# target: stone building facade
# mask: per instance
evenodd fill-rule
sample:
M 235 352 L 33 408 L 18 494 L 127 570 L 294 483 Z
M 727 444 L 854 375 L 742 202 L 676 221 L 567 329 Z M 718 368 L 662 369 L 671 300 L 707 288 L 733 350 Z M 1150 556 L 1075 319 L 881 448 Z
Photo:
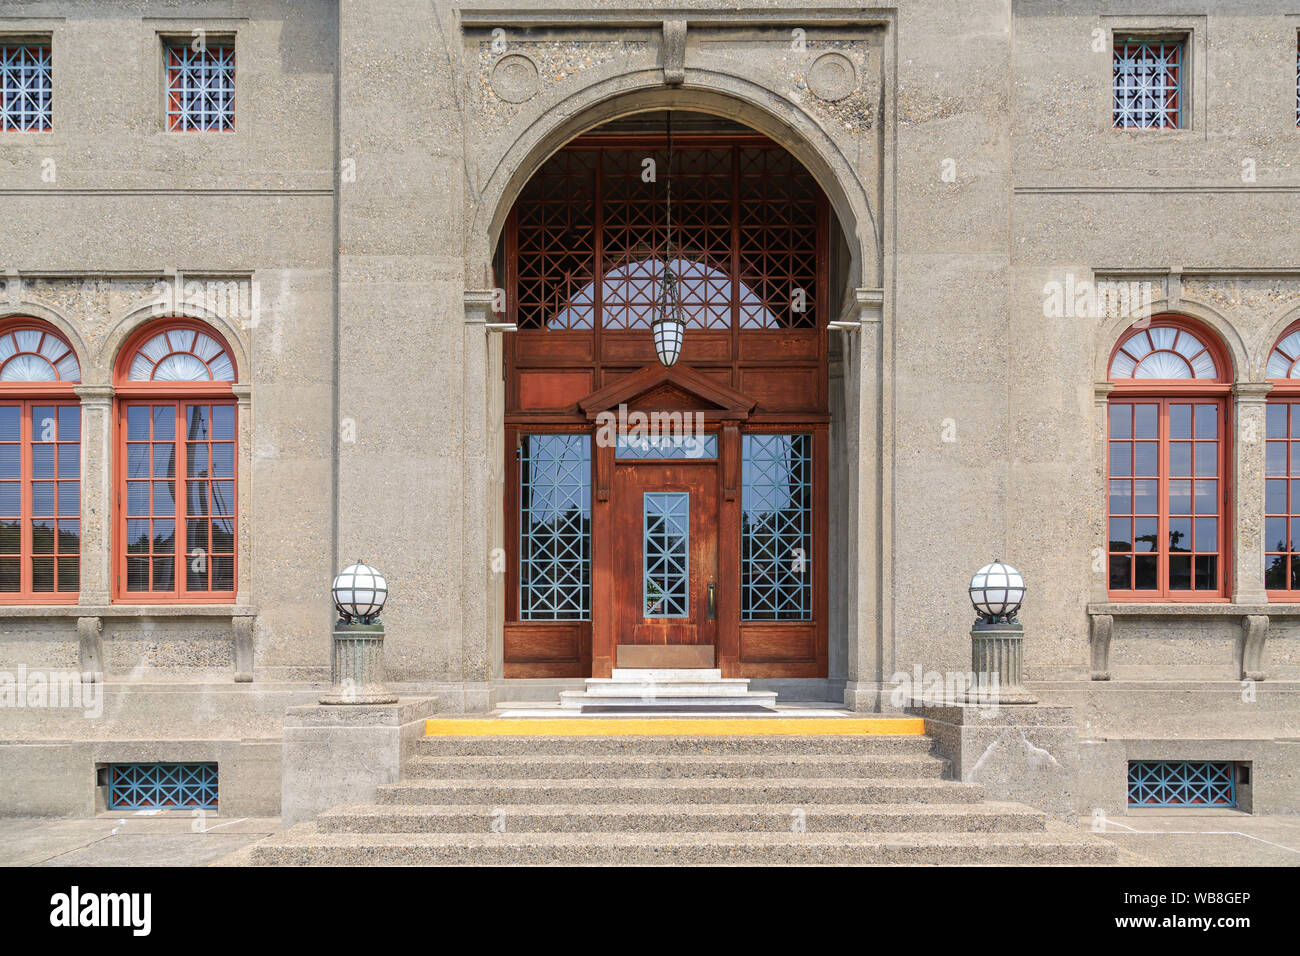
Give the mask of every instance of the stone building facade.
M 1066 736 L 1077 808 L 1124 812 L 1129 761 L 1229 761 L 1256 811 L 1300 810 L 1300 597 L 1290 595 L 1289 548 L 1272 540 L 1293 509 L 1270 498 L 1286 439 L 1269 417 L 1291 392 L 1274 354 L 1300 320 L 1297 16 L 1286 4 L 1114 5 L 903 0 L 882 6 L 612 2 L 572 9 L 537 3 L 322 0 L 98 3 L 55 0 L 0 3 L 0 47 L 49 50 L 50 113 L 0 131 L 0 331 L 43 330 L 73 350 L 80 372 L 63 389 L 0 377 L 0 400 L 26 410 L 58 396 L 80 408 L 80 504 L 68 589 L 39 592 L 35 536 L 13 554 L 25 570 L 0 608 L 0 663 L 7 672 L 102 672 L 102 715 L 90 720 L 75 708 L 8 706 L 0 716 L 0 807 L 8 812 L 89 813 L 102 796 L 95 769 L 116 762 L 217 761 L 223 811 L 251 814 L 277 809 L 283 712 L 316 699 L 329 676 L 330 576 L 359 557 L 388 575 L 386 674 L 402 693 L 435 695 L 445 711 L 485 711 L 509 701 L 553 699 L 603 667 L 598 647 L 620 643 L 608 620 L 521 634 L 518 436 L 536 422 L 574 433 L 602 390 L 654 363 L 649 331 L 620 358 L 540 362 L 572 373 L 528 391 L 520 371 L 544 330 L 519 320 L 514 212 L 549 162 L 593 138 L 653 136 L 671 114 L 680 142 L 778 150 L 817 187 L 816 322 L 806 336 L 809 375 L 775 396 L 793 345 L 751 362 L 739 325 L 726 361 L 700 363 L 688 324 L 680 371 L 609 400 L 707 410 L 724 443 L 799 425 L 814 438 L 813 569 L 805 631 L 751 628 L 724 596 L 717 661 L 788 700 L 837 701 L 864 713 L 900 710 L 899 682 L 969 668 L 969 574 L 999 556 L 1026 574 L 1026 676 L 1040 700 L 1074 707 Z M 221 551 L 210 534 L 202 587 L 188 573 L 199 550 L 154 528 L 132 552 L 130 406 L 152 402 L 234 409 L 233 477 L 212 462 L 204 480 L 234 482 Z M 134 363 L 154 334 L 207 334 L 232 369 L 141 380 Z M 1218 415 L 1219 431 L 1194 435 L 1213 471 L 1177 471 L 1177 403 Z M 1154 375 L 1146 354 L 1182 355 L 1177 342 L 1197 342 L 1211 364 Z M 1113 423 L 1136 406 L 1156 409 L 1157 433 L 1126 433 Z M 1202 511 L 1175 501 L 1182 481 L 1217 480 Z M 591 587 L 609 586 L 614 551 L 593 544 Z M 1115 500 L 1121 481 L 1151 481 L 1151 507 Z M 755 238 L 735 220 L 728 255 L 741 263 Z M 187 91 L 227 68 L 233 94 Z M 13 519 L 29 537 L 38 518 L 26 496 Z M 739 470 L 718 499 L 744 501 Z M 1165 543 L 1185 519 L 1196 544 Z

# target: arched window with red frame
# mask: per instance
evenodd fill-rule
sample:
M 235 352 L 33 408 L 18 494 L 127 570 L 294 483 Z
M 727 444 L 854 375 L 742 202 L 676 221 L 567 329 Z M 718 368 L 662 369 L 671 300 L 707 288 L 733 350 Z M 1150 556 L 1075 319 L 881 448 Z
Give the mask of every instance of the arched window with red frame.
M 0 604 L 69 604 L 78 601 L 80 580 L 81 409 L 74 387 L 81 382 L 80 362 L 68 340 L 49 324 L 30 317 L 14 317 L 0 322 Z
M 194 320 L 168 319 L 152 323 L 133 334 L 123 346 L 116 369 L 117 492 L 114 589 L 115 599 L 126 602 L 233 603 L 237 578 L 237 407 L 232 387 L 237 375 L 229 344 L 213 328 Z
M 1228 501 L 1230 360 L 1210 330 L 1181 316 L 1165 314 L 1127 330 L 1112 352 L 1108 376 L 1115 386 L 1109 398 L 1107 447 L 1108 485 L 1108 569 L 1110 599 L 1122 601 L 1224 601 L 1229 594 Z
M 1265 374 L 1274 387 L 1268 394 L 1266 410 L 1265 492 L 1265 587 L 1270 600 L 1296 601 L 1300 596 L 1300 320 L 1284 330 L 1269 353 Z

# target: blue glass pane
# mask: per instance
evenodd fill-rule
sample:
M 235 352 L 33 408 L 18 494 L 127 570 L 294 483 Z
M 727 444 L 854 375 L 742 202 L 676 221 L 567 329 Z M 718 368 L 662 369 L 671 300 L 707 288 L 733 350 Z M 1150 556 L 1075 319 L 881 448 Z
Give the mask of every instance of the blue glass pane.
M 713 459 L 717 457 L 717 435 L 661 435 L 654 439 L 638 439 L 620 436 L 616 448 L 616 457 L 623 460 L 658 459 Z
M 689 616 L 689 494 L 680 492 L 646 492 L 643 497 L 643 613 L 646 618 L 676 618 Z
M 213 811 L 218 810 L 218 775 L 216 763 L 126 763 L 109 765 L 110 783 L 108 801 L 108 810 L 126 810 L 195 808 Z
M 805 434 L 743 436 L 743 473 L 741 547 L 741 618 L 746 621 L 804 621 L 812 619 L 811 531 L 812 527 L 811 435 Z
M 1235 807 L 1237 803 L 1232 762 L 1225 761 L 1130 761 L 1128 771 L 1128 801 L 1130 806 L 1175 807 L 1204 806 Z
M 537 434 L 520 436 L 520 573 L 519 612 L 521 620 L 586 620 L 590 618 L 591 438 L 587 435 Z

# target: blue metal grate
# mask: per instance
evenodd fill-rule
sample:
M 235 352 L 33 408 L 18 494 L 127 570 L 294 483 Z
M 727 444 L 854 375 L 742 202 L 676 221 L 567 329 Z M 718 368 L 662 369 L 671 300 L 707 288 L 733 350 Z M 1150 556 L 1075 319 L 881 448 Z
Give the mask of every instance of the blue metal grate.
M 645 492 L 644 496 L 643 527 L 643 588 L 644 616 L 648 618 L 676 618 L 689 616 L 689 574 L 690 498 L 688 493 L 672 492 Z
M 1181 120 L 1183 71 L 1181 42 L 1124 42 L 1115 44 L 1113 59 L 1113 128 L 1178 128 Z
M 1128 802 L 1131 807 L 1233 807 L 1237 805 L 1233 764 L 1225 761 L 1130 761 L 1128 771 Z
M 534 434 L 521 436 L 520 449 L 520 575 L 519 620 L 587 620 L 590 616 L 591 437 L 586 435 Z
M 631 439 L 626 436 L 619 436 L 616 447 L 616 457 L 621 460 L 666 459 L 717 459 L 717 435 L 659 435 L 656 439 Z
M 108 810 L 176 809 L 191 808 L 216 811 L 218 807 L 218 764 L 214 763 L 131 763 L 111 764 L 109 770 L 110 786 Z
M 49 131 L 52 124 L 52 81 L 51 48 L 48 44 L 21 44 L 0 47 L 0 131 L 11 132 Z
M 812 498 L 810 434 L 743 436 L 743 475 L 741 549 L 742 621 L 804 621 L 812 619 L 811 556 Z
M 234 129 L 235 47 L 228 44 L 205 44 L 199 50 L 190 45 L 168 45 L 168 78 L 167 117 L 169 131 L 230 131 Z

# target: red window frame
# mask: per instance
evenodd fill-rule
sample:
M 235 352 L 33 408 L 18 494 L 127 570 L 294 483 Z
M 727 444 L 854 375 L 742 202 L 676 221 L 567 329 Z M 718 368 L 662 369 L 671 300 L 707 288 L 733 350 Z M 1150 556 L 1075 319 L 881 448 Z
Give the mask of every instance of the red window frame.
M 19 551 L 0 554 L 0 559 L 18 557 L 20 564 L 20 590 L 0 592 L 0 605 L 76 604 L 80 594 L 80 554 L 82 457 L 80 431 L 75 442 L 60 438 L 57 410 L 55 414 L 55 431 L 50 440 L 33 440 L 32 409 L 39 407 L 77 407 L 80 430 L 80 401 L 74 390 L 81 380 L 79 374 L 75 381 L 61 378 L 45 381 L 0 381 L 0 406 L 19 407 L 20 432 L 18 440 L 0 443 L 20 446 L 18 477 L 0 479 L 6 481 L 18 480 L 20 487 L 19 513 L 3 517 L 19 520 Z M 59 449 L 55 449 L 53 478 L 33 478 L 35 445 L 75 445 L 76 479 L 64 479 L 64 484 L 74 480 L 77 485 L 77 515 L 60 514 L 58 463 Z M 0 337 L 30 329 L 55 340 L 68 350 L 80 365 L 80 360 L 65 336 L 46 322 L 27 316 L 16 316 L 0 323 Z M 33 557 L 54 557 L 54 591 L 33 590 Z M 37 519 L 54 521 L 53 552 L 37 554 L 34 547 L 34 523 Z M 37 480 L 53 484 L 53 514 L 34 515 L 34 484 Z M 58 591 L 58 569 L 64 560 L 77 562 L 78 588 L 68 591 Z M 58 520 L 77 521 L 77 550 L 61 550 L 59 545 Z M 57 361 L 37 351 L 51 364 Z M 19 352 L 5 362 L 25 353 Z M 61 363 L 66 354 L 56 360 Z
M 1217 372 L 1216 379 L 1115 379 L 1107 407 L 1106 446 L 1107 540 L 1105 569 L 1109 599 L 1118 602 L 1179 603 L 1221 603 L 1230 600 L 1233 567 L 1230 541 L 1232 525 L 1230 388 L 1224 377 L 1230 365 L 1219 341 L 1210 330 L 1179 317 L 1164 315 L 1127 332 L 1112 350 L 1111 361 L 1132 338 L 1151 328 L 1177 328 L 1193 335 L 1210 350 Z M 1209 589 L 1171 588 L 1171 558 L 1179 563 L 1190 556 L 1190 582 L 1194 587 L 1201 558 L 1214 558 L 1217 586 Z M 1118 406 L 1155 406 L 1156 436 L 1139 435 L 1136 413 L 1130 419 L 1131 431 L 1116 430 Z M 1198 438 L 1196 411 L 1189 420 L 1190 434 L 1184 434 L 1176 406 L 1211 406 L 1216 438 Z M 1156 588 L 1137 589 L 1137 562 L 1139 555 L 1155 555 Z M 1140 468 L 1136 445 L 1144 442 L 1154 443 L 1156 474 L 1135 475 Z M 1134 522 L 1129 532 L 1129 549 L 1112 549 L 1111 523 L 1127 520 Z M 1143 480 L 1156 482 L 1155 509 L 1138 509 L 1137 482 Z M 1196 480 L 1216 480 L 1214 513 L 1204 509 L 1204 499 L 1198 501 Z M 1130 446 L 1129 475 L 1113 471 L 1112 446 Z M 1154 518 L 1154 550 L 1137 551 L 1138 518 L 1145 519 L 1148 534 Z M 1126 555 L 1129 559 L 1128 574 L 1129 587 L 1115 587 L 1112 566 Z M 1192 549 L 1171 549 L 1171 532 L 1182 537 L 1190 531 Z M 1209 536 L 1204 521 L 1216 519 L 1213 526 L 1214 548 L 1201 548 L 1196 541 Z M 1170 494 L 1173 482 L 1188 482 L 1189 499 Z M 1111 483 L 1129 483 L 1128 510 L 1123 509 L 1124 494 Z M 1182 467 L 1183 453 L 1189 455 L 1190 466 Z M 1216 444 L 1211 453 L 1196 446 Z M 1208 474 L 1212 460 L 1214 475 Z
M 115 602 L 142 604 L 234 604 L 239 586 L 239 425 L 237 404 L 230 381 L 130 381 L 129 373 L 138 349 L 160 333 L 181 329 L 199 332 L 216 340 L 235 369 L 234 355 L 224 337 L 209 325 L 189 320 L 165 320 L 150 324 L 134 333 L 123 347 L 116 368 L 116 388 L 114 494 L 113 594 Z M 133 508 L 132 485 L 154 483 L 155 449 L 171 446 L 172 477 L 158 477 L 157 482 L 172 481 L 172 515 L 162 513 L 153 494 L 148 495 L 148 513 L 140 513 L 138 491 Z M 190 407 L 232 408 L 230 439 L 208 434 L 203 439 L 187 435 Z M 206 463 L 212 463 L 212 445 L 230 445 L 233 465 L 230 477 L 207 475 L 190 480 L 188 446 L 204 446 Z M 130 521 L 172 521 L 171 549 L 154 549 L 155 527 L 149 526 L 150 547 L 147 552 L 131 551 Z M 229 559 L 232 579 L 230 590 L 192 590 L 188 585 L 188 564 L 201 557 L 202 567 L 194 569 L 211 583 L 215 558 Z M 131 409 L 146 406 L 162 412 L 150 413 L 149 439 L 133 437 L 129 423 Z M 228 520 L 231 531 L 229 550 L 212 551 L 213 523 L 217 517 Z M 208 549 L 190 551 L 189 518 L 207 522 Z M 154 558 L 172 560 L 171 588 L 154 588 Z M 141 446 L 148 442 L 148 475 L 131 474 L 131 446 Z M 131 570 L 138 571 L 140 558 L 148 558 L 150 590 L 131 590 Z M 205 483 L 204 499 L 209 511 L 190 514 L 192 500 L 188 486 L 191 481 Z M 171 438 L 158 437 L 158 422 L 171 420 Z M 211 507 L 219 501 L 226 514 L 214 515 Z M 220 495 L 212 493 L 214 483 L 224 484 Z
M 1267 397 L 1265 433 L 1264 570 L 1265 591 L 1269 601 L 1300 602 L 1300 563 L 1300 378 L 1269 378 L 1273 386 Z M 1300 360 L 1279 349 L 1285 340 L 1300 330 L 1300 322 L 1295 322 L 1283 331 L 1270 349 L 1269 360 L 1279 353 L 1290 367 Z M 1277 562 L 1285 587 L 1270 587 L 1270 570 Z M 1279 530 L 1283 536 L 1279 546 L 1277 536 Z

